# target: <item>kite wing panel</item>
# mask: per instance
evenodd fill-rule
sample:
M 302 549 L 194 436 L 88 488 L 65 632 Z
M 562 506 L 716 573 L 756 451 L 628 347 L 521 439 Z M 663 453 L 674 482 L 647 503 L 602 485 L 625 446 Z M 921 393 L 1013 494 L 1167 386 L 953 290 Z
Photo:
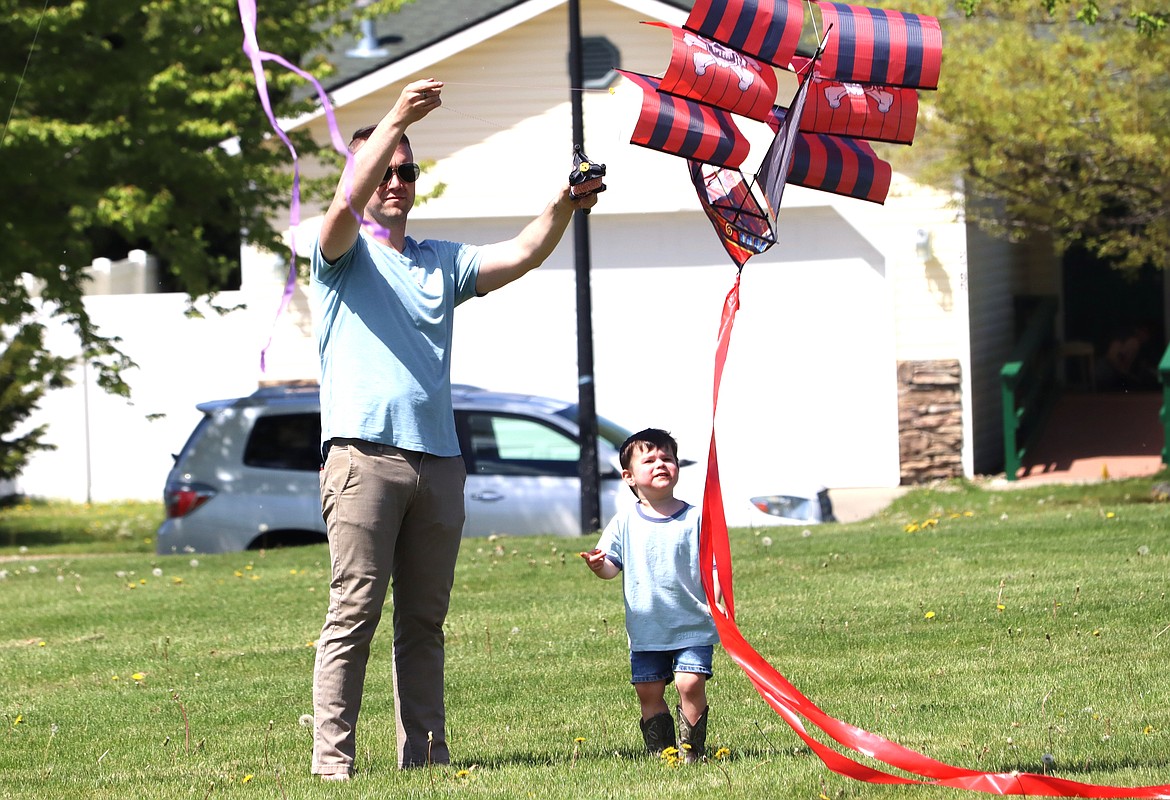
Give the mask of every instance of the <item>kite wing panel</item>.
M 929 16 L 822 1 L 818 2 L 826 30 L 832 25 L 833 29 L 819 63 L 822 77 L 848 83 L 876 84 L 936 90 L 941 66 L 942 39 L 938 19 Z
M 777 132 L 761 163 L 757 176 L 758 182 L 762 185 L 766 199 L 774 217 L 778 218 L 784 190 L 791 167 L 795 145 L 799 132 L 800 122 L 807 100 L 812 74 L 811 69 L 800 82 L 789 109 L 773 108 L 773 118 L 768 123 Z
M 736 51 L 786 69 L 789 61 L 795 53 L 803 24 L 803 9 L 801 0 L 696 0 L 684 27 L 713 40 L 724 43 Z
M 814 73 L 813 82 L 801 120 L 800 130 L 810 133 L 824 133 L 901 144 L 911 144 L 914 138 L 919 104 L 916 90 L 899 87 L 845 83 L 825 79 Z M 808 63 L 808 59 L 796 58 L 792 62 L 799 72 Z
M 670 63 L 659 84 L 659 90 L 721 108 L 727 111 L 762 121 L 767 119 L 777 95 L 777 77 L 772 67 L 700 35 L 662 22 L 646 22 L 645 24 L 666 28 L 672 32 L 673 43 Z
M 881 204 L 888 194 L 892 173 L 891 165 L 877 156 L 870 145 L 863 140 L 820 134 L 799 133 L 796 138 L 790 171 L 787 176 L 788 182 L 810 188 L 848 196 Z
M 658 79 L 620 69 L 619 72 L 642 90 L 642 105 L 631 143 L 679 156 L 725 167 L 738 167 L 748 155 L 750 145 L 727 112 L 690 100 L 658 91 Z

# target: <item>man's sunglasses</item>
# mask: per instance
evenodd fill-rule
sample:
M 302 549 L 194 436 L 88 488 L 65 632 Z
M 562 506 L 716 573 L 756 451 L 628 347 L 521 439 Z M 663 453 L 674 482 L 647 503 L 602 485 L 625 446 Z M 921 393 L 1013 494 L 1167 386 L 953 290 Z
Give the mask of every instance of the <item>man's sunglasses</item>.
M 388 183 L 396 172 L 401 182 L 406 183 L 413 183 L 418 179 L 421 173 L 421 168 L 417 163 L 407 162 L 396 166 L 389 166 L 381 183 Z

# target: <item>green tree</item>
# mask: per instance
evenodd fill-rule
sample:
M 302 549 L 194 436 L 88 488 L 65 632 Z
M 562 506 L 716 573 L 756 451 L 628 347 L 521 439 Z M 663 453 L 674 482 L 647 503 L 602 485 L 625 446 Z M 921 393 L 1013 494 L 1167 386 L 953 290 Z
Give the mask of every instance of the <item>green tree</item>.
M 1060 0 L 1021 3 L 1008 0 L 963 0 L 957 4 L 931 3 L 921 11 L 940 16 L 944 38 L 942 79 L 938 93 L 925 93 L 924 138 L 938 157 L 927 174 L 939 181 L 961 176 L 968 195 L 996 202 L 968 204 L 968 213 L 985 228 L 1011 239 L 1044 232 L 1062 249 L 1076 245 L 1124 269 L 1150 263 L 1164 268 L 1170 259 L 1170 105 L 1170 33 L 1166 31 L 1170 13 L 1151 0 L 1106 4 Z
M 0 0 L 0 120 L 0 253 L 0 325 L 5 387 L 34 405 L 43 390 L 62 385 L 71 362 L 45 354 L 29 286 L 38 286 L 41 306 L 75 330 L 101 387 L 124 395 L 128 390 L 120 374 L 133 364 L 90 323 L 83 301 L 85 269 L 96 256 L 120 258 L 126 254 L 104 251 L 113 242 L 147 249 L 165 265 L 174 284 L 194 297 L 213 293 L 237 265 L 239 253 L 226 253 L 222 242 L 248 241 L 280 253 L 284 247 L 270 220 L 273 210 L 288 206 L 290 153 L 274 134 L 258 98 L 250 63 L 242 49 L 242 26 L 235 5 L 217 0 L 43 0 Z M 351 43 L 353 0 L 263 0 L 259 3 L 258 40 L 262 49 L 280 55 L 322 79 L 330 72 L 324 55 L 330 43 Z M 302 77 L 265 61 L 266 78 L 278 119 L 309 110 L 317 100 Z M 0 460 L 7 470 L 16 469 L 39 443 L 41 430 L 13 439 L 13 417 L 0 413 Z M 381 0 L 357 4 L 365 15 L 389 13 L 410 0 Z M 304 132 L 290 136 L 300 157 L 312 156 L 319 149 Z

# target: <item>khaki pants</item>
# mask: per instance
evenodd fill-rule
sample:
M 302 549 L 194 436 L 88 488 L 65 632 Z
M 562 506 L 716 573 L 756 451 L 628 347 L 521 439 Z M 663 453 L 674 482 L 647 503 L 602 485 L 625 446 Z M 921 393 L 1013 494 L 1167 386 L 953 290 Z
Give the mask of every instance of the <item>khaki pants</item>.
M 313 691 L 315 726 L 312 771 L 316 774 L 350 773 L 356 753 L 355 736 L 371 642 L 382 613 L 388 587 L 393 587 L 393 682 L 399 767 L 450 762 L 445 737 L 443 624 L 447 612 L 464 517 L 463 489 L 466 475 L 461 457 L 443 458 L 359 440 L 334 439 L 321 474 L 323 516 L 327 527 L 332 568 L 328 613 L 317 646 Z

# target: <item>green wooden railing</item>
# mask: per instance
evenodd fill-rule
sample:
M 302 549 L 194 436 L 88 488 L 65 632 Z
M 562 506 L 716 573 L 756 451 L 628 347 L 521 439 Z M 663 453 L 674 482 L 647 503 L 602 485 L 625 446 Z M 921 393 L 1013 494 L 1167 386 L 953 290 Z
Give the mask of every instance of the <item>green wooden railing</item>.
M 1014 482 L 1029 447 L 1033 444 L 1041 431 L 1057 394 L 1057 343 L 1054 323 L 1057 310 L 1056 298 L 1042 298 L 1032 313 L 1021 336 L 1000 372 L 1001 395 L 1003 414 L 1005 478 Z
M 1161 454 L 1162 464 L 1170 467 L 1170 346 L 1169 344 L 1158 366 L 1158 373 L 1162 388 L 1163 399 L 1160 411 L 1160 418 L 1163 428 L 1163 446 Z

